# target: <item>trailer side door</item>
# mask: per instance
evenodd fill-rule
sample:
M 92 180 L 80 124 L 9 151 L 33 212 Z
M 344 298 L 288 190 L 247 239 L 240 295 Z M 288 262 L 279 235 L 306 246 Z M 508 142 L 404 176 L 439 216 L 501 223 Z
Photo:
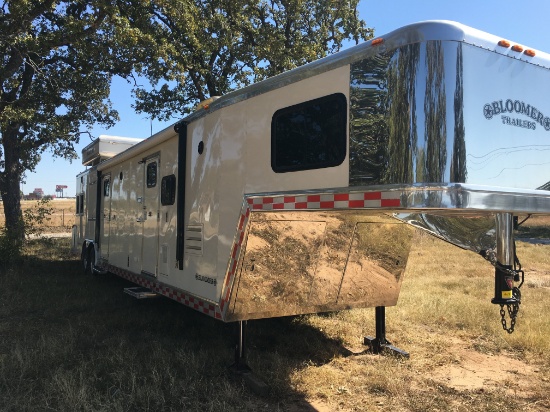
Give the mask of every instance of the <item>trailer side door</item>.
M 142 273 L 151 276 L 157 276 L 159 231 L 159 191 L 160 187 L 158 175 L 159 175 L 159 156 L 156 155 L 145 160 L 145 175 L 143 191 L 143 223 L 142 246 Z
M 101 257 L 108 260 L 109 254 L 110 223 L 111 219 L 111 195 L 112 191 L 111 184 L 111 176 L 112 175 L 108 174 L 103 176 L 101 181 L 102 185 L 102 194 L 103 198 L 101 203 L 103 207 L 100 231 L 101 235 L 100 244 L 101 253 Z

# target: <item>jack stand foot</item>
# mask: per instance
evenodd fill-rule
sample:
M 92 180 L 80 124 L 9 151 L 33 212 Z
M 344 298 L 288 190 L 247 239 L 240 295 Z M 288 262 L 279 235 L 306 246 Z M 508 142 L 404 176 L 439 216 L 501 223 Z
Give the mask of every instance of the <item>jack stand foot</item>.
M 386 338 L 385 317 L 385 307 L 380 306 L 375 308 L 376 336 L 375 338 L 368 336 L 364 338 L 364 345 L 368 346 L 368 350 L 375 354 L 379 354 L 383 352 L 391 354 L 400 357 L 409 358 L 409 353 L 392 345 Z
M 260 396 L 267 396 L 270 388 L 261 378 L 254 374 L 246 362 L 245 342 L 246 334 L 246 328 L 247 324 L 245 320 L 237 322 L 237 327 L 235 351 L 235 361 L 229 368 L 230 372 L 236 377 L 240 378 L 251 391 Z

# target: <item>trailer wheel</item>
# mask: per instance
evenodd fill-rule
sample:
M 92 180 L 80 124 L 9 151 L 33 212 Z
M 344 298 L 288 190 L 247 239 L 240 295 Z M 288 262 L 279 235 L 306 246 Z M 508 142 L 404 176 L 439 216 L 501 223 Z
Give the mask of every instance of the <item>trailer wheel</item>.
M 88 275 L 96 275 L 95 264 L 95 250 L 93 245 L 90 245 L 90 247 L 88 247 L 86 255 L 87 255 L 87 259 L 86 263 L 85 272 Z
M 85 274 L 87 273 L 88 257 L 88 247 L 87 249 L 86 244 L 85 242 L 82 246 L 81 255 L 81 262 L 84 275 Z

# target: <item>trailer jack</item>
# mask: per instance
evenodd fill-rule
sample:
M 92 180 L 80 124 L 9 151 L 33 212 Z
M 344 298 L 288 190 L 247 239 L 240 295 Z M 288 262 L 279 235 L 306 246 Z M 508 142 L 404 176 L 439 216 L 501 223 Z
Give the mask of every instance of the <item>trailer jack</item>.
M 233 364 L 229 368 L 232 373 L 237 377 L 241 378 L 247 387 L 255 393 L 262 396 L 266 396 L 269 391 L 269 386 L 259 377 L 255 374 L 253 372 L 246 362 L 246 345 L 247 321 L 236 321 L 235 346 L 235 359 Z
M 521 295 L 520 288 L 524 282 L 524 272 L 518 259 L 516 253 L 515 243 L 513 234 L 514 226 L 516 226 L 515 219 L 511 213 L 499 213 L 496 217 L 496 231 L 497 235 L 496 252 L 490 251 L 485 251 L 485 258 L 489 260 L 495 267 L 495 277 L 494 296 L 491 302 L 500 306 L 500 313 L 502 326 L 504 330 L 511 334 L 514 330 L 521 300 Z M 510 326 L 507 325 L 505 305 L 510 319 Z M 514 282 L 520 282 L 518 286 L 514 286 Z
M 524 272 L 520 270 L 511 269 L 495 267 L 495 295 L 491 302 L 500 305 L 500 313 L 502 326 L 504 330 L 510 334 L 514 332 L 515 325 L 521 301 L 521 296 L 520 287 L 523 283 L 524 279 Z M 506 313 L 507 311 L 510 318 L 510 325 L 508 328 L 506 317 Z M 512 285 L 514 281 L 520 281 L 521 278 L 521 284 L 516 287 Z
M 386 338 L 386 331 L 385 310 L 385 306 L 379 306 L 375 308 L 376 337 L 372 337 L 368 336 L 364 337 L 364 345 L 368 346 L 367 350 L 374 354 L 387 353 L 395 355 L 400 357 L 409 358 L 409 353 L 392 345 Z

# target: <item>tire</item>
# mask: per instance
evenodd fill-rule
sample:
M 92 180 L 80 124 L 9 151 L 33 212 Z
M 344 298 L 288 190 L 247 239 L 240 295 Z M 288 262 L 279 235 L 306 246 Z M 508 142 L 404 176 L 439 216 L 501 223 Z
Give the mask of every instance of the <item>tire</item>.
M 87 267 L 89 259 L 88 258 L 88 247 L 87 249 L 86 244 L 85 242 L 82 246 L 81 255 L 81 265 L 84 274 L 88 273 L 87 272 Z
M 90 245 L 87 250 L 87 263 L 85 271 L 87 275 L 90 275 L 95 276 L 97 273 L 95 267 L 95 250 L 93 245 Z

